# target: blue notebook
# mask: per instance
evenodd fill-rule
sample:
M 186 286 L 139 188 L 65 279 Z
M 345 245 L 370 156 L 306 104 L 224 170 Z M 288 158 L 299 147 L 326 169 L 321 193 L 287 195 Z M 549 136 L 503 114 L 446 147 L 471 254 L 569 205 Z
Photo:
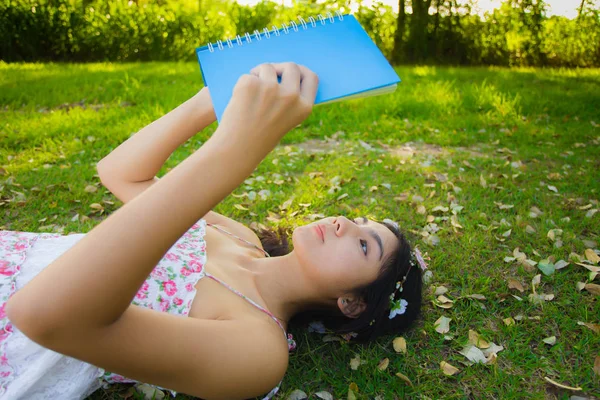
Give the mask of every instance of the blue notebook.
M 196 49 L 204 83 L 209 89 L 216 115 L 219 122 L 232 95 L 234 86 L 239 78 L 261 63 L 278 63 L 291 61 L 306 66 L 318 75 L 320 83 L 314 104 L 321 104 L 348 99 L 378 95 L 393 92 L 400 80 L 393 68 L 354 16 L 349 14 L 343 15 L 338 12 L 335 17 L 329 13 L 325 16 L 310 17 L 306 20 L 302 18 L 278 28 L 274 26 L 270 29 L 266 28 L 208 45 Z

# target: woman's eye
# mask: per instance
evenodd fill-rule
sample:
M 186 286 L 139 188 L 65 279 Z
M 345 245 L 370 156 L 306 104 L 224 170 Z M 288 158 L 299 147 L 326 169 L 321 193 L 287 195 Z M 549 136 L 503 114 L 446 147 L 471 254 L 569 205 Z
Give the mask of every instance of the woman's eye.
M 360 240 L 361 246 L 364 244 L 364 251 L 363 251 L 366 256 L 367 254 L 367 248 L 368 250 L 367 242 L 363 240 Z

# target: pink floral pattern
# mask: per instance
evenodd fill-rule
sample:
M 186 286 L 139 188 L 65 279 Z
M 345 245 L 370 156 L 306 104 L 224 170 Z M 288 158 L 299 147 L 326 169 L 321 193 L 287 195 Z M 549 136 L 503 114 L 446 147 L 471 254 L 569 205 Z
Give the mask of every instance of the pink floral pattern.
M 271 316 L 280 326 L 286 335 L 290 352 L 297 347 L 291 334 L 287 334 L 279 321 L 268 311 L 228 285 L 204 271 L 206 260 L 206 245 L 203 239 L 206 231 L 206 222 L 201 219 L 188 230 L 168 251 L 141 286 L 134 297 L 132 304 L 142 307 L 187 317 L 196 293 L 195 285 L 201 279 L 206 276 L 221 283 L 235 293 L 244 298 Z M 0 231 L 0 313 L 0 398 L 10 382 L 14 371 L 3 349 L 3 345 L 13 332 L 13 328 L 5 313 L 5 304 L 15 291 L 15 279 L 26 258 L 27 252 L 40 237 L 55 238 L 63 236 L 58 234 Z M 136 383 L 137 381 L 99 368 L 99 381 L 105 386 L 111 383 Z M 264 399 L 270 399 L 279 391 L 279 384 Z M 168 391 L 175 397 L 177 392 L 156 386 L 160 390 Z
M 6 315 L 5 308 L 7 302 L 16 290 L 16 277 L 20 271 L 20 267 L 24 262 L 27 255 L 27 251 L 35 242 L 38 238 L 43 237 L 51 238 L 63 236 L 59 234 L 41 233 L 34 233 L 14 231 L 0 231 L 0 254 L 2 258 L 0 262 L 0 366 L 0 398 L 6 390 L 7 385 L 11 381 L 14 374 L 14 370 L 6 356 L 5 349 L 5 344 L 13 333 L 13 326 Z

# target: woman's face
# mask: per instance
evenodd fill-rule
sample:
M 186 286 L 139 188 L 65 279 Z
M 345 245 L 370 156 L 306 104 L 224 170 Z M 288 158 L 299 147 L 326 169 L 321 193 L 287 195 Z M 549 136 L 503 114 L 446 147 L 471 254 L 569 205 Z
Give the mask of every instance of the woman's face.
M 398 238 L 383 224 L 361 217 L 351 220 L 344 216 L 327 218 L 296 228 L 293 233 L 292 238 L 295 253 L 307 277 L 329 295 L 341 296 L 359 286 L 371 283 L 376 279 L 383 263 L 399 246 Z

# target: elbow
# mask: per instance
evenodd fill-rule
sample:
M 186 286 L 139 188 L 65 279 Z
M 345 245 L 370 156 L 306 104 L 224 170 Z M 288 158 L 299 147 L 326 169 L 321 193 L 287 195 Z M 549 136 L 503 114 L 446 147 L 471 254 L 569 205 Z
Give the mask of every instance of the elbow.
M 21 332 L 31 340 L 43 346 L 46 341 L 44 338 L 48 337 L 49 330 L 41 315 L 30 307 L 25 307 L 21 303 L 23 302 L 15 302 L 15 293 L 6 304 L 4 310 L 7 318 L 12 327 L 16 327 Z
M 21 304 L 15 302 L 15 296 L 13 295 L 6 304 L 4 310 L 7 318 L 12 326 L 17 328 L 24 334 L 31 339 L 37 335 L 39 327 L 39 324 L 35 324 L 35 319 L 30 318 L 27 314 L 28 314 L 27 310 L 24 310 Z

